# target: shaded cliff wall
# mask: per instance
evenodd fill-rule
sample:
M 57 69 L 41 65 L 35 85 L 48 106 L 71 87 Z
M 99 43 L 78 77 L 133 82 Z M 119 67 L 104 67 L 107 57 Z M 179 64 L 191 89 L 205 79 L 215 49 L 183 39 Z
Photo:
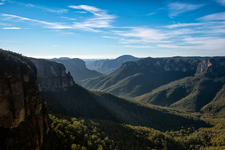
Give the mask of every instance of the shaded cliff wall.
M 0 149 L 39 149 L 43 143 L 44 136 L 48 133 L 50 128 L 49 123 L 47 109 L 41 97 L 40 93 L 36 84 L 36 67 L 29 59 L 18 54 L 7 51 L 0 49 L 0 113 Z
M 66 73 L 66 69 L 64 65 L 59 63 L 42 59 L 36 59 L 32 58 L 31 60 L 32 60 L 37 68 L 37 76 L 38 80 L 37 81 L 38 87 L 41 92 L 44 91 L 57 91 L 61 90 L 65 91 L 69 88 L 67 87 L 71 87 L 75 85 L 75 83 L 72 76 L 71 76 L 70 72 Z

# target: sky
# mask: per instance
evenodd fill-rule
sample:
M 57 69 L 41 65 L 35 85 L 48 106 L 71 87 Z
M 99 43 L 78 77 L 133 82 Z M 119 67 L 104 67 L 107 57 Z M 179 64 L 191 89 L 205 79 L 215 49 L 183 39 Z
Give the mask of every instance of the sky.
M 77 58 L 115 58 L 120 56 L 129 54 L 138 57 L 160 57 L 183 56 L 225 56 L 225 0 L 0 0 L 0 48 L 16 52 L 29 57 L 44 58 L 64 57 Z

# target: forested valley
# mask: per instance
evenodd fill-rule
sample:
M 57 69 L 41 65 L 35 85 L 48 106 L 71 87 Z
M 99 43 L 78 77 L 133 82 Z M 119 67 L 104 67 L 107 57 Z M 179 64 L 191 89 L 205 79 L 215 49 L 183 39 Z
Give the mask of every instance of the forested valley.
M 225 149 L 225 115 L 224 68 L 223 64 L 224 58 L 212 58 L 205 61 L 206 65 L 200 62 L 201 66 L 195 67 L 195 69 L 200 68 L 197 73 L 188 76 L 158 87 L 151 92 L 141 96 L 137 99 L 131 99 L 118 96 L 102 91 L 89 90 L 74 82 L 73 78 L 63 64 L 57 63 L 49 60 L 30 58 L 8 51 L 0 50 L 0 60 L 2 65 L 0 66 L 1 100 L 0 106 L 1 110 L 0 130 L 2 134 L 0 137 L 0 149 L 40 149 L 47 150 L 51 149 L 94 150 L 161 150 L 208 150 Z M 211 61 L 212 67 L 206 63 Z M 132 61 L 127 64 L 135 64 Z M 173 107 L 176 103 L 179 107 Z M 186 105 L 188 109 L 184 109 Z

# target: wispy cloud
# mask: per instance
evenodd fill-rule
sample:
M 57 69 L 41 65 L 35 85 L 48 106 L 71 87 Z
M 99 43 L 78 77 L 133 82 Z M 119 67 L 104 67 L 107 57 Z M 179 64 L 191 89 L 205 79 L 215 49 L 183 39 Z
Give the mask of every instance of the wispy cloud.
M 24 17 L 14 15 L 8 14 L 1 14 L 1 16 L 6 17 L 6 19 L 10 20 L 11 19 L 17 19 L 23 21 L 29 21 L 37 23 L 44 25 L 48 28 L 57 29 L 69 29 L 73 27 L 65 25 L 59 23 L 55 23 L 43 21 L 32 19 Z
M 219 20 L 217 21 L 225 20 L 225 12 L 220 12 L 222 13 L 216 13 L 204 16 L 200 18 L 199 18 L 195 20 L 202 21 L 215 21 Z
M 67 7 L 75 9 L 81 9 L 91 13 L 95 16 L 93 17 L 88 19 L 83 22 L 79 22 L 74 24 L 76 26 L 82 28 L 82 27 L 85 28 L 108 28 L 112 27 L 111 23 L 116 17 L 113 15 L 109 15 L 107 12 L 107 11 L 94 7 L 95 6 L 82 5 L 76 6 L 72 5 Z
M 146 43 L 151 43 L 159 41 L 161 41 L 168 38 L 166 35 L 167 34 L 162 33 L 159 31 L 155 29 L 140 27 L 131 27 L 133 28 L 129 28 L 131 29 L 127 31 L 113 31 L 117 34 L 124 37 L 131 38 L 133 39 L 124 39 L 123 38 L 124 42 L 131 43 L 141 42 Z
M 204 24 L 202 23 L 176 23 L 178 24 L 174 24 L 166 26 L 166 28 L 172 29 L 173 28 L 185 27 L 196 26 L 200 26 Z
M 5 27 L 2 29 L 22 29 L 19 27 Z
M 136 48 L 141 49 L 139 48 L 143 49 L 148 48 L 146 49 L 150 48 L 153 48 L 153 46 L 145 45 L 137 45 L 139 46 L 131 45 L 126 45 L 123 47 L 132 48 Z
M 31 3 L 27 4 L 20 3 L 18 4 L 24 5 L 28 7 L 31 7 L 41 9 L 49 12 L 61 14 L 63 13 L 67 13 L 68 11 L 68 9 L 52 9 L 41 6 L 30 4 Z
M 173 18 L 174 17 L 178 16 L 178 15 L 186 12 L 191 11 L 198 9 L 204 5 L 198 5 L 188 4 L 177 2 L 174 3 L 170 3 L 168 6 L 169 12 L 169 17 Z
M 180 49 L 197 50 L 212 51 L 219 51 L 224 50 L 225 44 L 225 38 L 213 37 L 188 37 L 183 39 L 182 38 L 183 42 L 179 44 L 162 44 L 156 45 L 159 47 L 171 49 Z
M 118 37 L 107 36 L 103 36 L 101 37 L 112 39 L 118 39 Z
M 225 6 L 225 0 L 216 0 L 216 1 L 224 6 Z
M 153 12 L 148 14 L 146 15 L 149 16 L 156 14 L 156 12 Z

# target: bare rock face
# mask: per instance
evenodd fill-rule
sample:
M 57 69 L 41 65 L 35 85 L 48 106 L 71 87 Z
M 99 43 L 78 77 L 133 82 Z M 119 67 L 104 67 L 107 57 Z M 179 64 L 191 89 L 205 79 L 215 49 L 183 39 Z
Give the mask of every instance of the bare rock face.
M 37 69 L 37 76 L 38 80 L 37 81 L 38 87 L 41 92 L 44 91 L 52 91 L 67 90 L 67 88 L 75 85 L 75 83 L 72 76 L 71 76 L 70 72 L 66 73 L 66 69 L 64 65 L 55 62 L 42 59 L 32 59 L 34 58 L 30 59 L 34 62 Z
M 223 75 L 225 75 L 225 57 L 212 57 L 212 58 L 205 60 L 198 64 L 197 68 L 196 73 L 200 74 L 204 73 L 210 75 L 218 76 Z
M 33 63 L 29 59 L 22 56 L 21 55 L 0 49 L 0 113 L 0 149 L 21 149 L 25 148 L 32 149 L 38 149 L 42 146 L 44 136 L 48 133 L 50 128 L 49 125 L 47 109 L 41 97 L 40 93 L 36 84 L 36 69 Z

